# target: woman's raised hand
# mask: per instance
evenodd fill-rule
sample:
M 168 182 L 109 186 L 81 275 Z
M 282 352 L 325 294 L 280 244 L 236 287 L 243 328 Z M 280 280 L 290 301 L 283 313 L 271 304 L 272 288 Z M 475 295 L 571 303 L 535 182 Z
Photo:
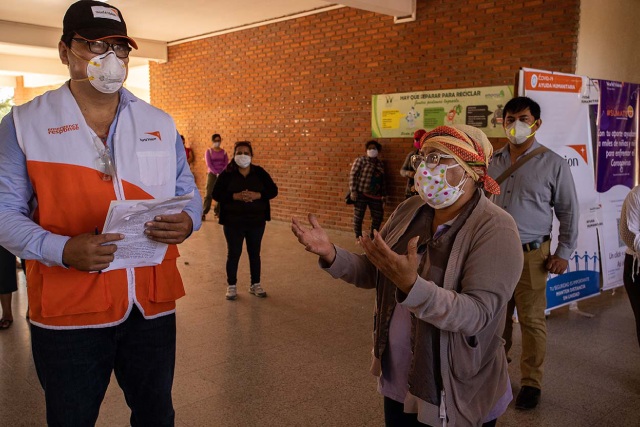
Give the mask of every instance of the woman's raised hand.
M 296 218 L 292 218 L 292 222 L 291 227 L 292 231 L 299 241 L 305 248 L 308 251 L 318 255 L 325 263 L 332 264 L 335 259 L 336 253 L 336 249 L 329 239 L 328 235 L 319 224 L 315 215 L 310 213 L 308 216 L 308 221 L 312 228 L 305 228 Z

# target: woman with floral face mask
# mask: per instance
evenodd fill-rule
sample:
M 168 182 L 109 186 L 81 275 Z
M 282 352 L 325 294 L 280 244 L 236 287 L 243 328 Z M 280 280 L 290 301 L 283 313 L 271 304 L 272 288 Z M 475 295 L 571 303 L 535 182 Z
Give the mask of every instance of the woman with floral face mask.
M 294 218 L 291 229 L 307 250 L 320 256 L 320 264 L 334 277 L 363 288 L 375 288 L 377 293 L 374 328 L 373 370 L 379 377 L 379 390 L 384 398 L 385 422 L 387 426 L 414 425 L 493 426 L 506 409 L 512 397 L 501 333 L 504 327 L 506 306 L 522 271 L 523 255 L 516 225 L 512 218 L 488 199 L 483 192 L 500 193 L 499 185 L 486 174 L 493 149 L 486 136 L 479 129 L 465 125 L 439 126 L 420 139 L 420 153 L 414 157 L 416 189 L 420 197 L 410 198 L 399 206 L 379 233 L 372 239 L 365 236 L 359 239 L 365 254 L 354 254 L 333 245 L 313 215 L 308 215 L 312 228 L 307 228 Z
M 278 193 L 278 188 L 268 173 L 262 168 L 252 163 L 253 151 L 250 141 L 239 141 L 234 144 L 234 156 L 225 169 L 218 177 L 212 191 L 212 197 L 220 204 L 219 223 L 223 225 L 223 229 L 227 244 L 228 252 L 226 264 L 227 286 L 226 299 L 234 301 L 237 297 L 237 269 L 242 250 L 243 243 L 245 239 L 249 258 L 251 281 L 249 292 L 258 297 L 266 297 L 266 293 L 261 286 L 261 262 L 260 257 L 261 243 L 267 221 L 271 220 L 270 213 L 270 200 L 276 197 Z

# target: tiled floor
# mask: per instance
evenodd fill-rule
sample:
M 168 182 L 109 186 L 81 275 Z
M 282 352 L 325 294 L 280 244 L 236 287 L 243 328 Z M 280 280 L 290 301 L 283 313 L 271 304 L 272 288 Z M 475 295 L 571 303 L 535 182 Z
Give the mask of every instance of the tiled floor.
M 382 426 L 383 422 L 381 399 L 375 391 L 375 379 L 368 373 L 374 292 L 356 289 L 332 279 L 317 268 L 316 258 L 299 246 L 286 223 L 269 222 L 263 243 L 263 285 L 269 296 L 265 300 L 248 295 L 248 264 L 244 253 L 240 266 L 238 301 L 224 300 L 226 247 L 220 226 L 210 219 L 181 249 L 180 265 L 188 295 L 180 300 L 178 308 L 178 348 L 174 395 L 178 426 Z M 552 312 L 548 320 L 549 340 L 543 395 L 540 406 L 532 412 L 515 411 L 513 404 L 497 424 L 501 426 L 640 426 L 640 350 L 636 341 L 632 314 L 624 291 L 620 289 L 613 296 L 610 292 L 580 303 L 580 309 L 596 316 L 589 319 L 563 308 Z M 19 316 L 9 330 L 0 332 L 0 426 L 41 426 L 45 424 L 44 399 L 33 368 L 26 320 Z M 114 378 L 104 401 L 98 426 L 128 426 L 128 410 Z M 26 306 L 26 294 L 23 282 L 13 300 L 16 312 L 23 316 Z M 350 233 L 330 232 L 334 241 L 344 247 L 356 250 Z M 510 372 L 516 394 L 519 387 L 519 374 L 516 363 L 511 363 Z M 516 360 L 520 350 L 518 333 L 513 350 Z

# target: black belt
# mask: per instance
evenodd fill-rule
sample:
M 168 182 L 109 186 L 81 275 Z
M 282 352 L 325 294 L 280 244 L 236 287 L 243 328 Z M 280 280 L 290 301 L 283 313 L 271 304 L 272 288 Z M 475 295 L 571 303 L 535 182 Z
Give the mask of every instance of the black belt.
M 539 249 L 543 243 L 550 240 L 550 236 L 546 235 L 548 236 L 543 236 L 542 238 L 532 242 L 527 243 L 522 245 L 523 249 L 524 252 L 528 252 L 534 250 Z

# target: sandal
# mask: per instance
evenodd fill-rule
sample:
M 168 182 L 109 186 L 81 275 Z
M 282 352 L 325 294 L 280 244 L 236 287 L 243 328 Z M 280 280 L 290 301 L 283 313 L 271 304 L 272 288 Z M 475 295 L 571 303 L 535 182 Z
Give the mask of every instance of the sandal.
M 2 318 L 1 320 L 0 318 L 0 330 L 5 330 L 9 328 L 12 325 L 13 321 L 14 320 L 6 319 Z

